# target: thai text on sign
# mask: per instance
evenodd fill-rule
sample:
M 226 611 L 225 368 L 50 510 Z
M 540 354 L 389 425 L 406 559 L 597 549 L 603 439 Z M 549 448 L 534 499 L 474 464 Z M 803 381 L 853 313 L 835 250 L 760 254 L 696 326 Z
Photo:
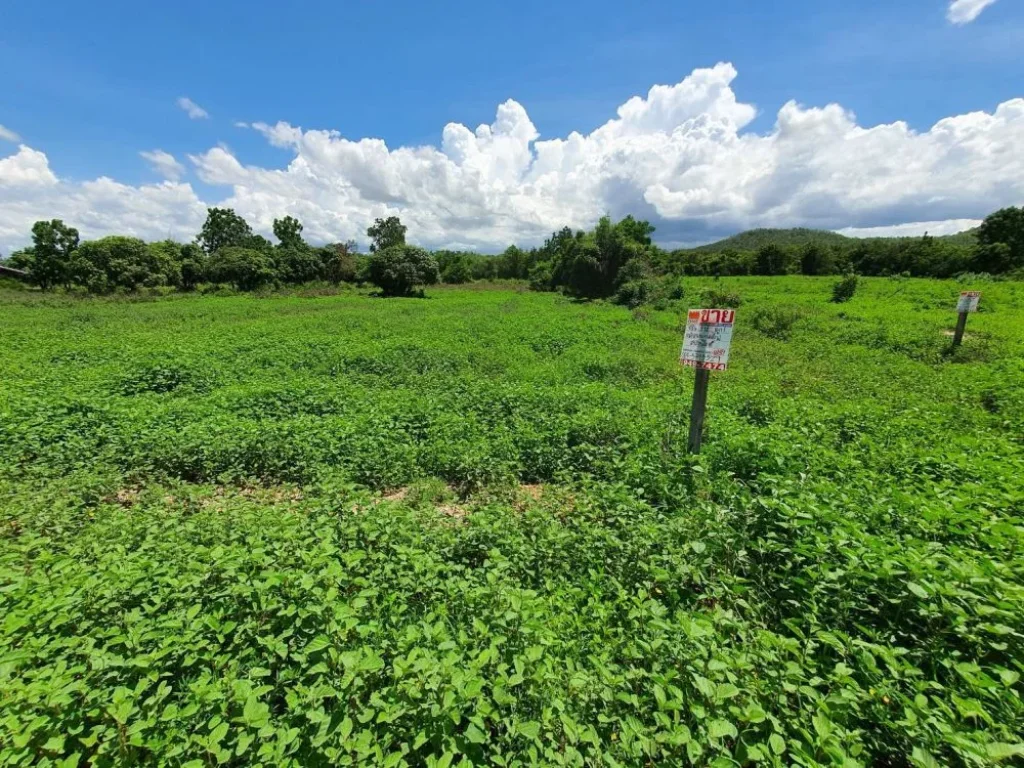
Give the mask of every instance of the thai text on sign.
M 727 309 L 691 309 L 688 313 L 683 346 L 680 359 L 681 364 L 699 369 L 722 371 L 727 369 L 729 353 L 735 317 L 735 310 Z
M 975 291 L 969 292 L 961 292 L 956 310 L 961 313 L 966 312 L 973 312 L 977 311 L 980 299 L 981 292 Z

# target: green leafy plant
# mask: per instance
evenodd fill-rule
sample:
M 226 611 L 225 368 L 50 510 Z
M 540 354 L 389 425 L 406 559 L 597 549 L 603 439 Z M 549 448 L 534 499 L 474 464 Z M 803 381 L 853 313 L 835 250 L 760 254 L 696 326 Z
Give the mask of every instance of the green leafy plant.
M 796 309 L 784 307 L 759 307 L 750 314 L 750 321 L 754 328 L 764 335 L 779 340 L 789 340 L 794 326 L 801 318 L 803 313 Z
M 831 301 L 834 303 L 844 303 L 849 301 L 855 294 L 858 284 L 858 276 L 852 273 L 847 275 L 835 283 L 832 288 Z
M 957 357 L 943 357 L 959 283 L 941 280 L 864 278 L 842 312 L 823 307 L 820 277 L 721 278 L 715 289 L 742 297 L 728 371 L 713 374 L 702 455 L 685 453 L 691 373 L 676 364 L 681 338 L 674 315 L 641 308 L 636 323 L 621 306 L 539 292 L 452 287 L 419 302 L 384 302 L 354 289 L 337 296 L 190 294 L 136 301 L 112 296 L 82 299 L 30 291 L 0 292 L 5 338 L 0 359 L 0 766 L 499 765 L 1012 766 L 1024 759 L 1022 536 L 1024 284 L 990 282 Z M 707 278 L 686 278 L 686 296 L 699 296 Z

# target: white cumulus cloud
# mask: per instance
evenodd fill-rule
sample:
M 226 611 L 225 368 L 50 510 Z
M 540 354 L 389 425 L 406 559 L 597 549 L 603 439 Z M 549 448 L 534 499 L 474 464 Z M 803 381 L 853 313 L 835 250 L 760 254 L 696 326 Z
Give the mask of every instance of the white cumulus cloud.
M 986 8 L 996 2 L 996 0 L 952 0 L 947 11 L 947 17 L 950 22 L 957 25 L 962 25 L 967 24 L 975 20 L 982 12 Z
M 0 159 L 0 189 L 15 190 L 30 190 L 42 187 L 51 187 L 58 183 L 56 176 L 50 171 L 48 160 L 45 154 L 22 144 L 16 154 Z
M 136 186 L 122 184 L 106 177 L 80 183 L 61 180 L 51 171 L 44 153 L 22 145 L 16 154 L 0 160 L 0 246 L 5 252 L 28 243 L 32 223 L 41 219 L 59 218 L 78 228 L 84 237 L 89 238 L 115 233 L 133 235 L 149 239 L 161 239 L 169 236 L 191 239 L 201 226 L 205 216 L 205 207 L 188 184 L 165 182 L 159 184 Z
M 89 235 L 127 231 L 146 236 L 191 238 L 201 225 L 207 204 L 232 207 L 268 236 L 274 218 L 289 214 L 305 223 L 304 235 L 314 242 L 365 239 L 365 230 L 375 217 L 398 215 L 408 227 L 410 241 L 427 246 L 500 250 L 511 243 L 535 245 L 561 226 L 590 227 L 606 212 L 617 218 L 629 214 L 650 220 L 662 245 L 704 242 L 751 227 L 808 227 L 870 233 L 946 232 L 969 226 L 996 208 L 1024 203 L 1024 99 L 1012 99 L 991 110 L 947 117 L 920 132 L 901 122 L 862 127 L 852 113 L 836 104 L 808 108 L 792 101 L 780 107 L 773 128 L 760 134 L 748 129 L 758 110 L 738 99 L 732 85 L 738 73 L 729 63 L 694 71 L 676 85 L 658 86 L 623 103 L 614 117 L 593 131 L 556 138 L 540 137 L 524 106 L 511 99 L 499 105 L 493 122 L 473 128 L 451 122 L 442 129 L 438 146 L 390 147 L 378 138 L 349 139 L 332 130 L 307 130 L 282 121 L 249 125 L 291 157 L 280 169 L 247 164 L 223 144 L 188 156 L 199 180 L 225 189 L 223 195 L 203 201 L 188 183 L 130 187 L 105 178 L 84 185 L 56 179 L 41 152 L 23 147 L 10 171 L 0 164 L 0 246 L 23 244 L 35 218 L 64 217 Z
M 176 102 L 179 108 L 186 112 L 191 120 L 209 118 L 208 112 L 193 101 L 187 97 L 180 97 Z
M 19 142 L 21 139 L 17 133 L 0 124 L 0 140 L 3 140 L 13 142 Z
M 150 151 L 140 151 L 140 156 L 148 162 L 153 170 L 160 174 L 166 179 L 173 181 L 177 181 L 185 172 L 185 166 L 178 161 L 173 155 L 165 151 L 158 149 Z

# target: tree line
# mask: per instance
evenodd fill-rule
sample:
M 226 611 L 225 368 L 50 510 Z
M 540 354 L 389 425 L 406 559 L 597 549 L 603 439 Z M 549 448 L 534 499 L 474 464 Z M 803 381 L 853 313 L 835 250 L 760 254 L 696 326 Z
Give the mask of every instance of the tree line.
M 559 291 L 580 298 L 607 298 L 632 306 L 681 296 L 680 276 L 828 274 L 897 275 L 946 278 L 969 271 L 1011 276 L 1024 274 L 1024 208 L 1007 208 L 991 214 L 971 236 L 855 239 L 800 229 L 790 243 L 768 231 L 749 233 L 713 246 L 668 251 L 652 243 L 653 225 L 629 216 L 615 223 L 606 215 L 591 232 L 565 228 L 552 234 L 540 247 L 525 250 L 512 245 L 498 256 L 452 250 L 429 251 L 406 243 L 406 228 L 396 216 L 378 219 L 366 231 L 371 243 L 368 254 L 361 254 L 353 241 L 314 246 L 302 239 L 303 224 L 290 215 L 273 221 L 276 244 L 254 232 L 246 220 L 229 208 L 210 208 L 205 223 L 192 244 L 166 240 L 148 243 L 135 237 L 111 236 L 81 242 L 77 230 L 58 219 L 34 223 L 31 246 L 15 252 L 0 264 L 25 271 L 30 281 L 44 290 L 62 287 L 105 293 L 166 286 L 188 291 L 203 285 L 227 285 L 244 292 L 281 284 L 301 284 L 315 281 L 373 283 L 386 295 L 411 295 L 436 282 L 456 284 L 479 280 L 507 279 L 526 280 L 534 290 Z M 735 248 L 735 242 L 761 242 L 756 248 Z

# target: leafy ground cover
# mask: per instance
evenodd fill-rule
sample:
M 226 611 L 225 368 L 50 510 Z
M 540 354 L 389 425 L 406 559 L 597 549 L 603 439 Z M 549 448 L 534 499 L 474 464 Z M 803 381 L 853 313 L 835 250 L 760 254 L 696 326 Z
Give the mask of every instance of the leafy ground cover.
M 294 297 L 175 297 L 145 302 L 74 300 L 9 293 L 0 300 L 0 765 L 610 765 L 991 765 L 1024 759 L 1024 285 L 989 283 L 960 350 L 948 347 L 958 283 L 866 278 L 846 304 L 830 303 L 833 278 L 741 278 L 685 282 L 686 297 L 672 311 L 636 310 L 513 290 L 432 289 L 426 299 L 386 300 L 360 295 Z M 730 371 L 712 377 L 704 455 L 684 454 L 692 373 L 677 367 L 681 312 L 703 289 L 740 298 Z

